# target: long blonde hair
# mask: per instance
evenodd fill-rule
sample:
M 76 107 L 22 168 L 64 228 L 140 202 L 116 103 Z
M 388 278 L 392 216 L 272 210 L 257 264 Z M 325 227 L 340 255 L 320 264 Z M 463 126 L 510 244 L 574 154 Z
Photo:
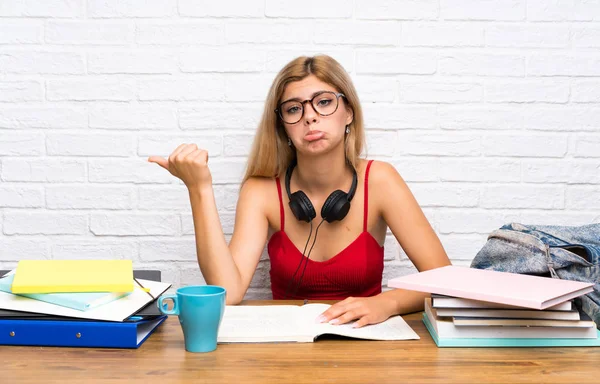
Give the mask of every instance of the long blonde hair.
M 286 87 L 290 82 L 299 81 L 311 75 L 332 86 L 345 95 L 345 101 L 353 113 L 353 121 L 349 126 L 350 130 L 345 139 L 345 154 L 348 162 L 356 168 L 361 153 L 365 143 L 363 116 L 357 93 L 348 74 L 336 60 L 326 55 L 318 55 L 311 57 L 302 56 L 295 59 L 286 65 L 276 76 L 269 91 L 265 104 L 263 114 L 256 133 L 242 184 L 251 177 L 277 177 L 282 175 L 296 155 L 295 149 L 289 146 L 287 135 L 283 126 L 275 111 Z

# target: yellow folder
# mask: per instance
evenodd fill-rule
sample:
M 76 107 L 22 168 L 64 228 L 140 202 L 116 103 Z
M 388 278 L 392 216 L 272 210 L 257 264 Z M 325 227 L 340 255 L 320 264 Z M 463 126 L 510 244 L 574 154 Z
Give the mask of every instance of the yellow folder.
M 14 294 L 29 293 L 54 293 L 77 292 L 131 292 L 133 288 L 133 269 L 131 260 L 23 260 L 18 263 L 11 289 Z

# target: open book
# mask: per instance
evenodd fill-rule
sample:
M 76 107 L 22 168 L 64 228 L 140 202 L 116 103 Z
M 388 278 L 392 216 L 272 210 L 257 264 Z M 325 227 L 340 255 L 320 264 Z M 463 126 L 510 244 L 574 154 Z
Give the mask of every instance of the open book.
M 316 318 L 331 306 L 327 304 L 307 304 L 302 306 L 288 305 L 246 306 L 227 306 L 219 329 L 218 342 L 223 343 L 246 342 L 251 343 L 274 342 L 314 342 L 319 336 L 327 334 L 343 336 L 360 339 L 379 340 L 398 340 L 419 339 L 419 337 L 400 316 L 394 316 L 379 324 L 365 326 L 361 328 L 352 328 L 352 322 L 344 325 L 331 325 L 327 323 L 317 323 Z

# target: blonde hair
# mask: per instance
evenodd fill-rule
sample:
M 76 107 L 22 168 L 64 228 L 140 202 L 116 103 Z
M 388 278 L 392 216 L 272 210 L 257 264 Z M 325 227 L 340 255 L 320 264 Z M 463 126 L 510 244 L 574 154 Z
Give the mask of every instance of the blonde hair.
M 345 95 L 345 104 L 353 111 L 353 122 L 349 125 L 350 130 L 345 139 L 345 153 L 347 161 L 356 168 L 359 157 L 365 144 L 363 116 L 357 93 L 348 74 L 336 60 L 326 55 L 319 55 L 312 57 L 301 56 L 295 59 L 286 65 L 276 76 L 271 86 L 266 100 L 262 117 L 258 126 L 242 183 L 252 177 L 277 177 L 283 174 L 292 160 L 296 157 L 295 148 L 288 146 L 288 138 L 282 123 L 275 111 L 287 85 L 291 82 L 299 81 L 311 75 L 332 86 Z

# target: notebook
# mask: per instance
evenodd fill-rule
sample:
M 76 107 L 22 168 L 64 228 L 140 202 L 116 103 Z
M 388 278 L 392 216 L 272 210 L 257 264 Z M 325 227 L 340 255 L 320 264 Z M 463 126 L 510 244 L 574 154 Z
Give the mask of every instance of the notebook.
M 12 285 L 12 293 L 16 294 L 31 293 L 57 293 L 80 292 L 131 292 L 133 288 L 133 272 L 131 260 L 23 260 L 18 263 Z
M 130 294 L 130 292 L 85 292 L 83 293 L 59 293 L 25 294 L 20 294 L 20 296 L 24 296 L 29 298 L 54 304 L 69 308 L 85 311 L 108 303 Z M 11 274 L 0 279 L 0 291 L 11 293 L 11 286 L 14 278 L 14 274 Z
M 387 282 L 389 287 L 419 291 L 459 297 L 537 309 L 544 309 L 593 291 L 594 283 L 587 283 L 528 275 L 454 266 L 447 266 L 392 279 Z

